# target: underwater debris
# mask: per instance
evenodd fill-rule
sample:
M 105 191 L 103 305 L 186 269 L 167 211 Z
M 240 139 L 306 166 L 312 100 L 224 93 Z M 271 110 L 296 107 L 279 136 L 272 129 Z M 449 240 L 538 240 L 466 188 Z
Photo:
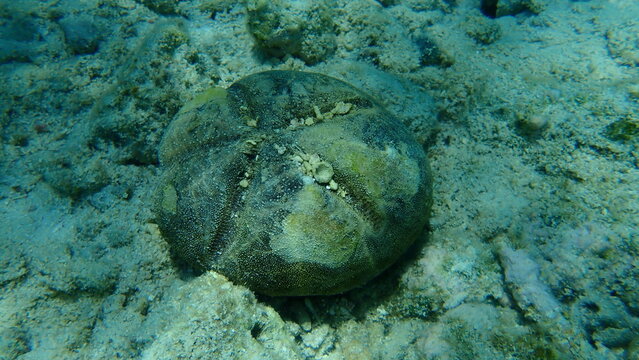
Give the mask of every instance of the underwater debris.
M 628 142 L 638 138 L 639 136 L 639 120 L 632 117 L 625 117 L 610 124 L 606 127 L 605 134 L 608 138 L 612 140 L 624 142 Z

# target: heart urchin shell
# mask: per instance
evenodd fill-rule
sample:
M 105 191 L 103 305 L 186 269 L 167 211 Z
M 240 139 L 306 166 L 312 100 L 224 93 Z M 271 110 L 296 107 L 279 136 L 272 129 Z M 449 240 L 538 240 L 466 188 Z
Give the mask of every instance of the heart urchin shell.
M 268 71 L 243 78 L 226 89 L 212 88 L 185 105 L 167 130 L 160 149 L 160 159 L 164 170 L 156 207 L 158 226 L 177 256 L 199 269 L 219 271 L 233 281 L 261 293 L 272 295 L 322 295 L 339 293 L 365 283 L 393 263 L 414 241 L 421 232 L 427 220 L 431 198 L 431 181 L 425 152 L 397 119 L 367 96 L 346 83 L 324 75 L 290 71 Z

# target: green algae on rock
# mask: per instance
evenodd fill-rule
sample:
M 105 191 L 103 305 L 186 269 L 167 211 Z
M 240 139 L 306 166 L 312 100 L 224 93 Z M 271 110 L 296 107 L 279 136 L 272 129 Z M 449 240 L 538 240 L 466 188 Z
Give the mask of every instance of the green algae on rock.
M 331 1 L 304 2 L 283 0 L 249 0 L 247 4 L 247 22 L 248 28 L 255 40 L 256 49 L 269 56 L 280 58 L 290 55 L 301 59 L 307 64 L 314 64 L 326 60 L 336 50 L 336 43 L 335 24 L 333 20 L 335 15 Z
M 340 293 L 363 284 L 391 265 L 417 238 L 427 222 L 431 201 L 431 178 L 426 156 L 422 148 L 399 121 L 369 97 L 346 83 L 324 75 L 291 71 L 268 71 L 247 76 L 225 89 L 213 88 L 196 97 L 182 109 L 168 128 L 160 147 L 160 159 L 163 169 L 163 178 L 157 192 L 156 214 L 159 227 L 177 256 L 195 268 L 217 271 L 257 292 L 269 295 L 324 295 Z

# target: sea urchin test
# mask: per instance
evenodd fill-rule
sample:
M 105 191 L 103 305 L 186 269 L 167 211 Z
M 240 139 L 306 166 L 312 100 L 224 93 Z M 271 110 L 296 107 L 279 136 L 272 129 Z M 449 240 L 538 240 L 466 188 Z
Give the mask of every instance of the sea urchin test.
M 175 255 L 196 268 L 220 272 L 234 282 L 266 295 L 325 295 L 341 293 L 367 282 L 392 264 L 419 236 L 427 222 L 431 199 L 431 179 L 425 153 L 405 126 L 368 96 L 346 83 L 324 75 L 291 71 L 268 71 L 247 76 L 226 89 L 212 88 L 192 100 L 182 108 L 167 130 L 160 147 L 160 159 L 164 174 L 157 192 L 156 217 L 162 234 L 170 244 Z

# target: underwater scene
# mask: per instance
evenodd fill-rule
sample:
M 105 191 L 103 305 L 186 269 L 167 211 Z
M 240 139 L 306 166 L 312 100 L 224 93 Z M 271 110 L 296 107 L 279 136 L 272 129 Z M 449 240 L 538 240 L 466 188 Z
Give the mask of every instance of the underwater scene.
M 224 359 L 385 360 L 602 359 L 639 360 L 639 0 L 0 0 L 0 359 Z

